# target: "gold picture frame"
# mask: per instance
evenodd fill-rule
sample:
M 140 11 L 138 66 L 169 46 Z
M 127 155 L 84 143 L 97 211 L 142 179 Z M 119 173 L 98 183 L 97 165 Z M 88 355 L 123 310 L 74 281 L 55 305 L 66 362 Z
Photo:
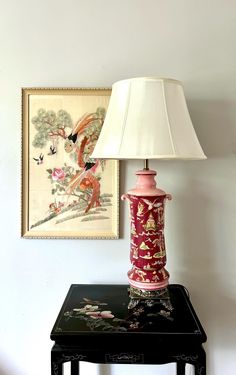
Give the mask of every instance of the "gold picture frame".
M 115 160 L 104 161 L 91 159 L 91 155 L 103 123 L 110 98 L 111 90 L 104 88 L 22 88 L 22 220 L 21 237 L 26 238 L 78 238 L 101 239 L 115 239 L 119 237 L 119 162 Z

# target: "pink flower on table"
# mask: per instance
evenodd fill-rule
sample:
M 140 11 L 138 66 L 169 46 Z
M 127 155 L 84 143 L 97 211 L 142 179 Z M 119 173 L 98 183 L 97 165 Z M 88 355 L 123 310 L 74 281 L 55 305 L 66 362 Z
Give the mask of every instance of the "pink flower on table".
M 59 168 L 55 168 L 52 173 L 52 179 L 55 181 L 60 180 L 64 180 L 65 176 L 65 171 L 64 173 L 63 169 Z
M 110 319 L 114 318 L 114 315 L 110 312 L 112 311 L 101 311 L 103 312 L 97 311 L 89 311 L 91 312 L 86 312 L 86 315 L 88 315 L 92 318 L 94 319 L 101 318 L 110 318 Z

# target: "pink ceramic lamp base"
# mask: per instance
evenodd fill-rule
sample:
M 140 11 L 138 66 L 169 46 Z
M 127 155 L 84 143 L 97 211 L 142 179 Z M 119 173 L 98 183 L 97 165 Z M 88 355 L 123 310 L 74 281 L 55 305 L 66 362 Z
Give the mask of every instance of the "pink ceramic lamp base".
M 155 180 L 156 172 L 152 170 L 146 170 L 136 171 L 137 179 L 137 183 L 135 188 L 129 191 L 121 198 L 128 200 L 130 205 L 131 227 L 131 239 L 130 260 L 132 265 L 132 269 L 128 271 L 128 277 L 131 290 L 135 296 L 144 297 L 150 296 L 152 298 L 159 296 L 168 285 L 169 275 L 165 268 L 166 262 L 166 255 L 164 235 L 164 211 L 166 199 L 171 199 L 171 195 L 157 188 Z

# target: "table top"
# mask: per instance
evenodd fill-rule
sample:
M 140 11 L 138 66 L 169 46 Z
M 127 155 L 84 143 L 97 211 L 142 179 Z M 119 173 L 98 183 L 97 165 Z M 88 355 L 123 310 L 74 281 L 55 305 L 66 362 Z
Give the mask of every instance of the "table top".
M 170 341 L 200 344 L 206 341 L 206 335 L 190 301 L 185 288 L 181 285 L 175 284 L 169 285 L 169 293 L 173 311 L 169 313 L 157 303 L 153 306 L 148 306 L 142 303 L 132 309 L 128 309 L 128 305 L 130 300 L 127 285 L 102 285 L 72 284 L 51 333 L 51 339 L 60 344 L 77 343 L 86 342 L 97 344 L 105 340 L 112 342 L 115 340 L 122 338 L 122 342 L 130 342 L 134 343 L 137 341 L 145 343 L 154 338 L 162 343 L 166 340 L 166 344 Z

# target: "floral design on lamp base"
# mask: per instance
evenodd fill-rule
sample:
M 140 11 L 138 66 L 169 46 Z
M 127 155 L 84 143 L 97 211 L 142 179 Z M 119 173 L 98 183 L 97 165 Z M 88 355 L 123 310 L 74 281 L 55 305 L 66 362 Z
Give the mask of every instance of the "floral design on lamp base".
M 130 287 L 130 297 L 140 299 L 164 299 L 168 298 L 168 293 L 167 289 L 169 277 L 169 272 L 165 269 L 166 261 L 166 254 L 164 234 L 164 212 L 166 199 L 172 199 L 171 195 L 164 192 L 163 190 L 156 188 L 155 176 L 157 172 L 150 170 L 142 170 L 135 173 L 138 177 L 135 189 L 131 190 L 121 198 L 128 200 L 130 207 L 131 233 L 131 237 L 130 260 L 132 265 L 132 269 L 128 271 L 128 276 Z M 130 306 L 133 307 L 133 302 Z

